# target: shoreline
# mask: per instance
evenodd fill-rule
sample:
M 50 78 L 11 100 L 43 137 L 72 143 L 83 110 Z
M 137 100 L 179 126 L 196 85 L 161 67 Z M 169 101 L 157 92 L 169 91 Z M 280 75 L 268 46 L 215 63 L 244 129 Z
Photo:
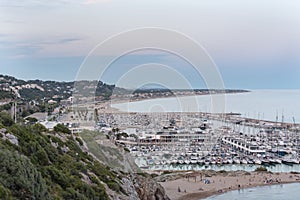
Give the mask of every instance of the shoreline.
M 228 192 L 237 191 L 247 189 L 256 188 L 260 188 L 269 186 L 280 185 L 284 185 L 291 184 L 300 183 L 300 181 L 296 181 L 294 182 L 290 182 L 272 183 L 269 184 L 248 186 L 242 188 L 236 189 L 225 190 L 221 192 L 217 191 L 211 191 L 195 193 L 188 194 L 178 199 L 179 200 L 198 200 L 205 199 L 210 197 L 217 196 L 224 194 Z
M 217 195 L 220 195 L 231 191 L 247 189 L 251 188 L 268 186 L 286 184 L 296 183 L 300 183 L 300 173 L 288 173 L 252 172 L 239 171 L 233 172 L 218 172 L 210 170 L 211 171 L 195 172 L 188 172 L 175 173 L 168 174 L 171 178 L 159 182 L 164 188 L 166 192 L 170 199 L 179 200 L 197 200 L 206 198 Z M 209 184 L 205 184 L 204 181 L 206 181 L 209 180 Z M 202 179 L 200 176 L 202 173 Z M 173 174 L 175 176 L 172 178 Z
M 112 107 L 113 104 L 118 104 L 136 102 L 148 101 L 158 99 L 178 98 L 187 97 L 207 96 L 208 95 L 231 95 L 247 93 L 254 92 L 251 90 L 245 90 L 247 91 L 237 92 L 218 93 L 206 94 L 179 94 L 175 96 L 158 96 L 143 98 L 135 98 L 131 99 L 121 98 L 116 98 L 116 97 L 110 100 L 104 101 L 100 101 L 96 102 L 96 107 L 105 107 L 105 108 L 101 110 L 108 113 L 150 113 L 152 112 L 136 112 L 124 111 L 118 108 Z M 235 116 L 239 118 L 239 119 L 246 120 L 254 122 L 258 122 L 273 123 L 279 124 L 283 126 L 288 126 L 292 127 L 293 126 L 300 125 L 300 122 L 294 122 L 290 121 L 282 122 L 276 122 L 275 120 L 267 119 L 253 118 L 245 116 L 244 117 L 242 113 L 234 113 L 230 112 L 224 113 L 213 113 L 201 112 L 199 113 L 207 114 L 212 116 L 217 115 L 222 115 L 224 114 L 230 116 Z M 200 112 L 192 111 L 190 112 L 188 111 L 184 112 L 179 112 L 181 113 L 198 113 Z M 171 113 L 178 113 L 178 112 L 168 112 Z
M 111 107 L 112 104 L 120 104 L 124 103 L 137 102 L 150 100 L 159 99 L 173 98 L 182 97 L 195 97 L 199 96 L 216 95 L 217 95 L 238 94 L 252 92 L 251 90 L 244 90 L 246 91 L 242 91 L 238 92 L 239 91 L 233 92 L 217 93 L 213 93 L 195 94 L 181 94 L 169 96 L 157 96 L 146 98 L 123 98 L 113 97 L 115 98 L 105 101 L 100 101 L 96 102 L 96 105 L 101 106 L 106 106 L 109 111 L 120 113 L 131 113 L 127 111 L 121 111 L 121 110 L 117 108 Z
M 158 96 L 146 98 L 142 98 L 140 99 L 136 98 L 130 99 L 132 98 L 127 99 L 125 98 L 109 100 L 105 102 L 101 102 L 103 103 L 107 103 L 109 102 L 111 104 L 120 104 L 124 103 L 137 102 L 150 100 L 159 99 L 164 99 L 182 97 L 195 97 L 200 96 L 217 95 L 222 95 L 235 94 L 239 94 L 253 92 L 249 90 L 241 92 L 239 92 L 215 93 L 196 94 L 181 94 L 170 96 Z M 112 109 L 116 109 L 118 110 L 120 109 L 114 108 Z M 121 111 L 119 112 L 123 112 L 125 111 Z

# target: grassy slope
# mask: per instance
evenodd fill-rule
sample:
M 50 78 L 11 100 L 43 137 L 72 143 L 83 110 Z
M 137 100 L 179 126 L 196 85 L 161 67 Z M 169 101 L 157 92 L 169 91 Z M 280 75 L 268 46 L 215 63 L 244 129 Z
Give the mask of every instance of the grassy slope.
M 108 199 L 104 185 L 105 184 L 111 189 L 117 192 L 121 193 L 122 189 L 119 184 L 120 181 L 115 173 L 111 171 L 108 167 L 100 163 L 87 153 L 83 152 L 79 146 L 79 142 L 68 135 L 60 133 L 52 133 L 48 132 L 40 125 L 27 126 L 13 125 L 6 128 L 8 133 L 15 135 L 19 141 L 18 145 L 11 144 L 8 140 L 4 140 L 3 135 L 5 134 L 0 134 L 0 155 L 1 159 L 0 168 L 0 199 L 17 199 L 34 198 L 38 199 L 42 195 L 46 199 Z M 50 142 L 58 144 L 55 148 Z M 63 151 L 66 147 L 70 150 L 67 152 Z M 39 190 L 34 189 L 38 185 Z M 0 124 L 0 128 L 4 126 Z

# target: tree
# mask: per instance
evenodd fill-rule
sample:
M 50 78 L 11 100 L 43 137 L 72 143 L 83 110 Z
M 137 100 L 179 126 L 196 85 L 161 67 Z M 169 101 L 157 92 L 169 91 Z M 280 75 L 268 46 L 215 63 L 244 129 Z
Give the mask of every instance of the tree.
M 27 120 L 31 123 L 36 123 L 38 120 L 36 118 L 32 117 L 27 117 L 26 120 Z
M 0 112 L 0 122 L 5 126 L 11 126 L 15 123 L 14 122 L 9 114 L 5 112 Z
M 17 153 L 9 151 L 10 150 L 1 149 L 0 154 L 0 158 L 1 162 L 0 163 L 0 182 L 5 188 L 10 189 L 13 195 L 18 199 L 50 199 L 50 197 L 46 184 L 41 175 L 27 157 L 21 155 Z
M 13 198 L 10 190 L 9 189 L 5 187 L 0 183 L 0 199 L 12 200 Z
M 58 124 L 54 127 L 54 131 L 57 132 L 59 132 L 69 134 L 71 134 L 71 130 L 70 130 L 65 126 L 62 124 Z

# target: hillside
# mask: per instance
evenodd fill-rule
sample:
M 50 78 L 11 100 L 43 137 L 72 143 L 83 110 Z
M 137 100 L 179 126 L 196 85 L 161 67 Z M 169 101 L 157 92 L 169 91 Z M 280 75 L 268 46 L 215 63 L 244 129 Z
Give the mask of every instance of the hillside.
M 69 82 L 46 81 L 38 80 L 30 80 L 26 81 L 14 78 L 10 76 L 0 75 L 0 100 L 7 99 L 11 99 L 15 98 L 20 99 L 27 101 L 34 100 L 46 100 L 53 99 L 58 100 L 65 99 L 69 98 L 73 94 L 75 81 Z M 233 89 L 220 90 L 208 89 L 178 89 L 156 88 L 141 88 L 134 90 L 130 90 L 109 85 L 104 83 L 100 81 L 94 82 L 96 81 L 76 81 L 76 88 L 81 90 L 81 92 L 89 94 L 95 91 L 89 87 L 92 83 L 97 84 L 95 95 L 98 100 L 109 100 L 113 94 L 114 98 L 145 99 L 161 97 L 179 96 L 196 95 L 203 95 L 213 93 L 235 93 L 248 92 L 247 90 Z
M 0 113 L 0 199 L 87 199 L 126 199 L 130 200 L 147 199 L 168 199 L 165 194 L 163 188 L 153 180 L 150 175 L 137 173 L 133 171 L 130 173 L 117 168 L 113 168 L 106 164 L 106 157 L 98 157 L 90 153 L 84 142 L 79 136 L 70 135 L 66 129 L 57 128 L 56 131 L 49 132 L 43 126 L 39 124 L 23 126 L 16 124 L 15 125 L 6 113 Z M 123 154 L 118 148 L 114 148 L 115 153 L 119 155 Z
M 0 75 L 0 100 L 2 99 L 17 98 L 25 100 L 58 99 L 65 99 L 71 96 L 73 92 L 74 81 L 68 82 L 46 81 L 38 80 L 29 80 L 27 81 L 14 78 L 10 76 Z M 98 86 L 96 90 L 96 96 L 107 98 L 111 96 L 112 92 L 115 87 L 114 85 L 109 85 L 99 81 Z M 79 81 L 83 86 L 89 84 L 88 81 Z

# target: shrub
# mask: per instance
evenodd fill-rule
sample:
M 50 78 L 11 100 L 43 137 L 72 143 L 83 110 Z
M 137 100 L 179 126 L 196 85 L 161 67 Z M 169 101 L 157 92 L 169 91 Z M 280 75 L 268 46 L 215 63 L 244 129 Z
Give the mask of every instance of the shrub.
M 0 183 L 0 199 L 12 200 L 13 198 L 10 190 L 9 189 L 5 187 Z
M 0 152 L 0 172 L 1 170 L 0 177 L 0 182 L 5 187 L 11 190 L 13 195 L 18 199 L 50 199 L 50 198 L 46 184 L 41 175 L 27 157 L 18 154 L 7 150 L 1 149 Z M 2 188 L 2 193 L 7 194 L 6 190 Z
M 58 124 L 54 127 L 54 131 L 57 132 L 59 132 L 69 134 L 71 134 L 71 132 L 67 127 L 62 124 Z
M 36 123 L 38 120 L 36 118 L 32 117 L 27 117 L 26 120 L 27 120 L 31 123 Z
M 115 182 L 111 181 L 107 183 L 107 186 L 112 190 L 118 192 L 120 192 L 121 188 L 119 184 Z
M 76 137 L 76 141 L 82 146 L 83 146 L 83 141 L 78 137 Z
M 11 126 L 15 123 L 14 122 L 9 114 L 3 111 L 1 112 L 0 113 L 0 123 L 4 125 L 5 126 Z
M 66 176 L 66 175 L 56 168 L 52 166 L 51 166 L 47 168 L 47 170 L 52 180 L 58 184 L 63 188 L 65 189 L 66 188 L 70 186 L 70 184 Z

